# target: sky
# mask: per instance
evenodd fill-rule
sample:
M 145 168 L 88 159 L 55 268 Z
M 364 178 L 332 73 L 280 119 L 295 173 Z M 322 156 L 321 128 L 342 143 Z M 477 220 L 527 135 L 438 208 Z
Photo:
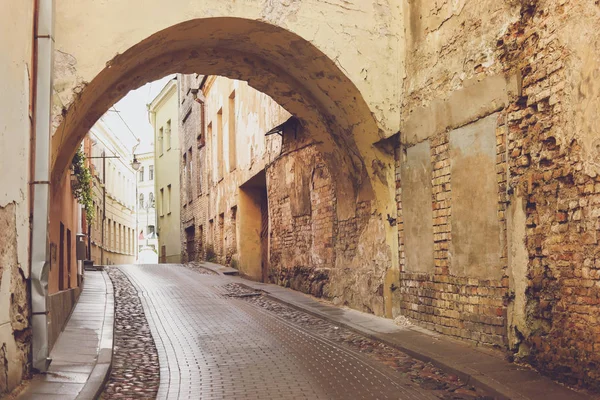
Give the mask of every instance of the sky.
M 119 135 L 119 140 L 130 149 L 136 142 L 135 137 L 140 138 L 140 145 L 136 148 L 135 153 L 141 153 L 151 151 L 153 144 L 153 131 L 148 117 L 147 106 L 159 93 L 169 80 L 176 75 L 169 75 L 161 79 L 148 83 L 137 89 L 130 92 L 106 112 L 103 118 L 113 132 L 124 132 Z

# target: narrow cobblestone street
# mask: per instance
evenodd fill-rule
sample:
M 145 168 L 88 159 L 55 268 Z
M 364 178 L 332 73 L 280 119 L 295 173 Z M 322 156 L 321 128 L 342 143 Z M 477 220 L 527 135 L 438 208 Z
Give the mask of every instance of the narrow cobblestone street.
M 115 365 L 102 398 L 221 399 L 482 399 L 490 398 L 459 381 L 457 377 L 446 374 L 401 352 L 315 317 L 270 300 L 260 294 L 230 281 L 228 277 L 213 274 L 199 267 L 187 268 L 177 265 L 130 265 L 109 268 L 116 296 Z M 159 376 L 156 367 L 157 357 L 160 365 Z

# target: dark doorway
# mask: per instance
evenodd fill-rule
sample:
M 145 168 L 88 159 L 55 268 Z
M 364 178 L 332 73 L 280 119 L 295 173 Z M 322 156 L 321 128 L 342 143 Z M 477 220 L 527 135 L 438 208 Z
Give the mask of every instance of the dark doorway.
M 240 230 L 240 242 L 238 245 L 240 260 L 240 269 L 243 274 L 253 279 L 259 280 L 264 282 L 268 282 L 269 264 L 269 225 L 267 188 L 265 171 L 263 170 L 250 179 L 240 187 L 239 217 L 235 218 L 239 220 Z
M 186 239 L 186 248 L 188 261 L 195 261 L 196 259 L 196 255 L 195 226 L 193 225 L 185 229 Z
M 166 263 L 166 246 L 164 245 L 162 245 L 161 248 L 160 263 Z

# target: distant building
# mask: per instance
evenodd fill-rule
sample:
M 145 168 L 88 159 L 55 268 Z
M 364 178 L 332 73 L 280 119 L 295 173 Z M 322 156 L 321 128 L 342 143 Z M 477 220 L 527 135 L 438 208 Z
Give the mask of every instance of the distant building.
M 245 82 L 214 76 L 179 75 L 181 100 L 180 127 L 182 133 L 181 160 L 181 201 L 182 219 L 181 236 L 184 262 L 205 259 L 239 268 L 242 274 L 258 280 L 267 280 L 269 261 L 269 206 L 267 200 L 267 177 L 265 173 L 268 164 L 281 154 L 282 146 L 281 135 L 265 135 L 268 131 L 288 120 L 291 115 L 268 96 L 252 88 Z
M 91 225 L 91 258 L 95 264 L 105 265 L 112 264 L 131 264 L 135 262 L 136 227 L 135 204 L 135 174 L 130 164 L 133 158 L 132 149 L 125 146 L 119 137 L 130 133 L 113 131 L 103 116 L 90 130 L 84 141 L 87 154 L 90 158 L 93 178 L 93 199 L 95 211 L 95 217 Z M 102 155 L 108 157 L 103 160 Z
M 156 233 L 156 224 L 155 167 L 154 146 L 152 145 L 147 148 L 141 150 L 146 152 L 136 154 L 137 159 L 141 164 L 137 174 L 137 200 L 136 204 L 137 212 L 137 228 L 138 254 L 137 261 L 145 263 L 158 260 L 158 239 Z M 153 260 L 149 260 L 147 256 L 139 257 L 145 250 L 153 252 L 157 255 Z
M 180 223 L 180 175 L 179 164 L 180 152 L 178 129 L 179 106 L 177 86 L 177 79 L 169 81 L 155 99 L 148 106 L 150 121 L 154 130 L 155 152 L 155 159 L 154 178 L 155 182 L 157 225 L 159 259 L 160 263 L 179 263 L 181 259 L 181 244 L 179 239 Z

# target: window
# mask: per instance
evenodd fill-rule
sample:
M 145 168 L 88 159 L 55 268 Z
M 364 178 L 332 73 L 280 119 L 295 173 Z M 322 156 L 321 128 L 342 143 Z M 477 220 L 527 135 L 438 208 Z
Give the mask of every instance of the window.
M 203 172 L 202 174 L 203 168 L 203 161 L 201 153 L 201 151 L 196 151 L 197 157 L 197 174 L 196 172 L 197 178 L 197 196 L 201 196 L 202 192 L 202 178 Z
M 207 127 L 207 135 L 211 142 L 211 146 L 209 146 L 209 155 L 207 161 L 210 173 L 208 177 L 209 182 L 216 182 L 216 178 L 215 174 L 216 168 L 213 160 L 215 160 L 216 148 L 213 144 L 217 142 L 213 136 L 212 123 L 211 121 Z
M 159 214 L 161 217 L 164 216 L 164 194 L 164 188 L 162 188 L 160 189 L 159 208 Z
M 145 194 L 141 193 L 139 195 L 139 208 L 140 210 L 144 208 L 144 195 Z
M 171 212 L 171 187 L 170 183 L 167 187 L 167 214 L 170 214 Z
M 187 168 L 186 183 L 186 189 L 187 201 L 188 203 L 192 201 L 193 197 L 192 179 L 193 173 L 192 152 L 192 148 L 190 147 L 188 151 L 187 161 L 187 165 L 186 170 Z M 184 160 L 186 159 L 184 155 Z
M 187 167 L 188 167 L 187 157 L 187 153 L 184 153 L 182 159 L 182 179 L 183 177 L 181 184 L 183 185 L 183 189 L 186 196 L 183 200 L 184 200 L 184 206 L 186 205 L 190 198 L 188 194 L 188 175 L 189 175 Z
M 236 236 L 237 238 L 237 206 L 235 206 L 231 208 L 231 231 L 230 244 L 231 248 L 235 250 L 237 247 Z
M 157 141 L 157 147 L 158 155 L 161 156 L 163 155 L 163 143 L 164 139 L 163 128 L 162 126 L 159 130 Z
M 236 138 L 236 120 L 235 97 L 235 89 L 229 97 L 229 108 L 228 123 L 229 157 L 229 171 L 235 170 L 237 165 Z
M 225 238 L 224 232 L 225 228 L 224 221 L 224 213 L 220 213 L 218 221 L 219 225 L 218 227 L 219 231 L 219 247 L 220 245 L 219 251 L 221 255 L 225 255 L 224 236 Z
M 151 165 L 149 167 L 149 175 L 148 180 L 151 181 L 154 179 L 154 167 L 155 166 Z
M 151 235 L 155 233 L 155 226 L 153 225 L 148 225 L 146 230 L 147 234 L 147 235 Z
M 166 124 L 165 134 L 166 138 L 166 145 L 167 151 L 171 149 L 171 120 L 168 120 Z
M 143 182 L 144 180 L 144 168 L 145 167 L 141 166 L 138 173 L 139 173 L 139 182 Z
M 199 133 L 197 137 L 197 147 L 200 148 L 204 146 L 205 144 L 205 106 L 204 102 L 200 102 L 200 122 Z
M 150 207 L 154 207 L 155 205 L 155 201 L 154 196 L 152 191 L 151 193 L 150 191 L 148 200 L 149 206 Z
M 64 252 L 65 242 L 64 244 L 65 238 L 65 228 L 64 224 L 60 221 L 60 226 L 59 249 L 59 290 L 64 290 L 64 283 L 65 267 Z
M 222 109 L 220 109 L 217 114 L 217 174 L 217 181 L 220 181 L 223 177 L 223 165 L 224 161 L 223 158 L 224 157 L 223 146 L 224 142 L 223 137 L 224 134 L 223 129 L 223 120 Z

